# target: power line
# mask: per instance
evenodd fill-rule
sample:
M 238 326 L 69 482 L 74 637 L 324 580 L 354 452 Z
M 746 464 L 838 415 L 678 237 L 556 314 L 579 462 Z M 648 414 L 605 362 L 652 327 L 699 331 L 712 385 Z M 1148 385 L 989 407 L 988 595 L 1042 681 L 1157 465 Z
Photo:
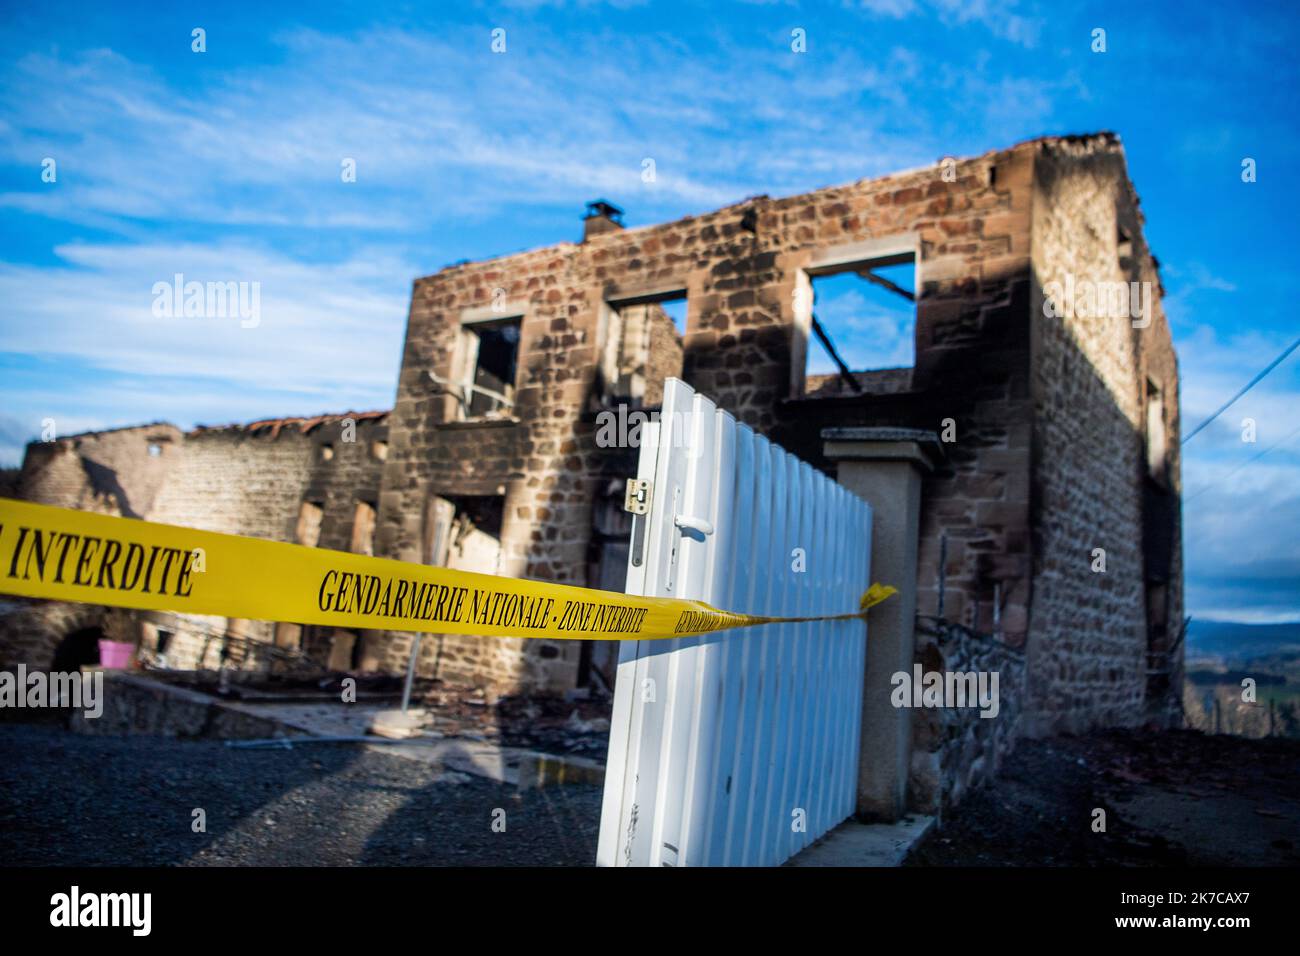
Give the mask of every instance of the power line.
M 1185 444 L 1206 427 L 1252 388 L 1295 350 L 1300 346 L 1300 338 L 1297 339 L 1260 372 L 1254 378 L 1182 440 L 1181 444 Z
M 1183 501 L 1184 505 L 1197 498 L 1217 485 L 1221 484 L 1249 465 L 1260 459 L 1275 449 L 1300 433 L 1300 427 L 1297 428 L 1280 440 L 1239 465 L 1222 478 L 1219 482 L 1207 486 Z

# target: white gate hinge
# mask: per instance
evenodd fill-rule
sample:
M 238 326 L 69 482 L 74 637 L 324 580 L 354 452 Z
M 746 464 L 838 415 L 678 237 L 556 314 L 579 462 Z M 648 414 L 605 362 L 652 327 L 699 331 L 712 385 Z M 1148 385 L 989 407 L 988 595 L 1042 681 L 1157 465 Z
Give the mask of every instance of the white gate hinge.
M 635 515 L 646 515 L 649 509 L 652 489 L 652 483 L 648 480 L 643 479 L 629 478 L 626 484 L 626 492 L 624 506 L 624 510 Z

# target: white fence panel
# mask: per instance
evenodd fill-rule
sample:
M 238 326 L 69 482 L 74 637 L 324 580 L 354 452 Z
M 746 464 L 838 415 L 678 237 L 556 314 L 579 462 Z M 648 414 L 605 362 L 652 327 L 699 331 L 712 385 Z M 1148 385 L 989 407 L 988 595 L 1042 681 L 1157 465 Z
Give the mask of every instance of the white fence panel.
M 862 620 L 761 626 L 705 636 L 621 644 L 597 859 L 599 865 L 778 865 L 854 812 L 866 628 Z M 869 582 L 871 509 L 856 496 L 757 434 L 676 379 L 666 381 L 660 422 L 643 426 L 637 478 L 651 481 L 650 510 L 634 519 L 627 580 L 627 593 L 695 598 L 728 610 L 785 616 L 835 614 L 853 610 Z

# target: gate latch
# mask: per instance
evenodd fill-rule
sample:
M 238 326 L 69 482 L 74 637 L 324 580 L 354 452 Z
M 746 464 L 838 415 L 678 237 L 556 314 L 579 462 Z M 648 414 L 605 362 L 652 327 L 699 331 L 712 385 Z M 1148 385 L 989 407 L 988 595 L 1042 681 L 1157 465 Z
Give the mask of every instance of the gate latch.
M 646 515 L 649 511 L 652 488 L 651 481 L 644 479 L 628 478 L 626 485 L 626 492 L 624 506 L 624 510 L 635 515 Z
M 714 531 L 714 525 L 707 520 L 699 517 L 682 515 L 678 515 L 673 518 L 675 526 L 684 531 L 693 531 L 702 536 L 712 535 Z

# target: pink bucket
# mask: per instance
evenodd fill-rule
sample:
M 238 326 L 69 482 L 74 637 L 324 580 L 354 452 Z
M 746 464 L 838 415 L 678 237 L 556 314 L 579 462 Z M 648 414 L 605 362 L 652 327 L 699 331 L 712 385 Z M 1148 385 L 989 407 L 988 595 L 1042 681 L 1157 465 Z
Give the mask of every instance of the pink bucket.
M 116 669 L 124 669 L 130 667 L 132 656 L 135 648 L 133 643 L 106 640 L 102 639 L 98 641 L 100 657 L 100 665 L 105 668 Z

